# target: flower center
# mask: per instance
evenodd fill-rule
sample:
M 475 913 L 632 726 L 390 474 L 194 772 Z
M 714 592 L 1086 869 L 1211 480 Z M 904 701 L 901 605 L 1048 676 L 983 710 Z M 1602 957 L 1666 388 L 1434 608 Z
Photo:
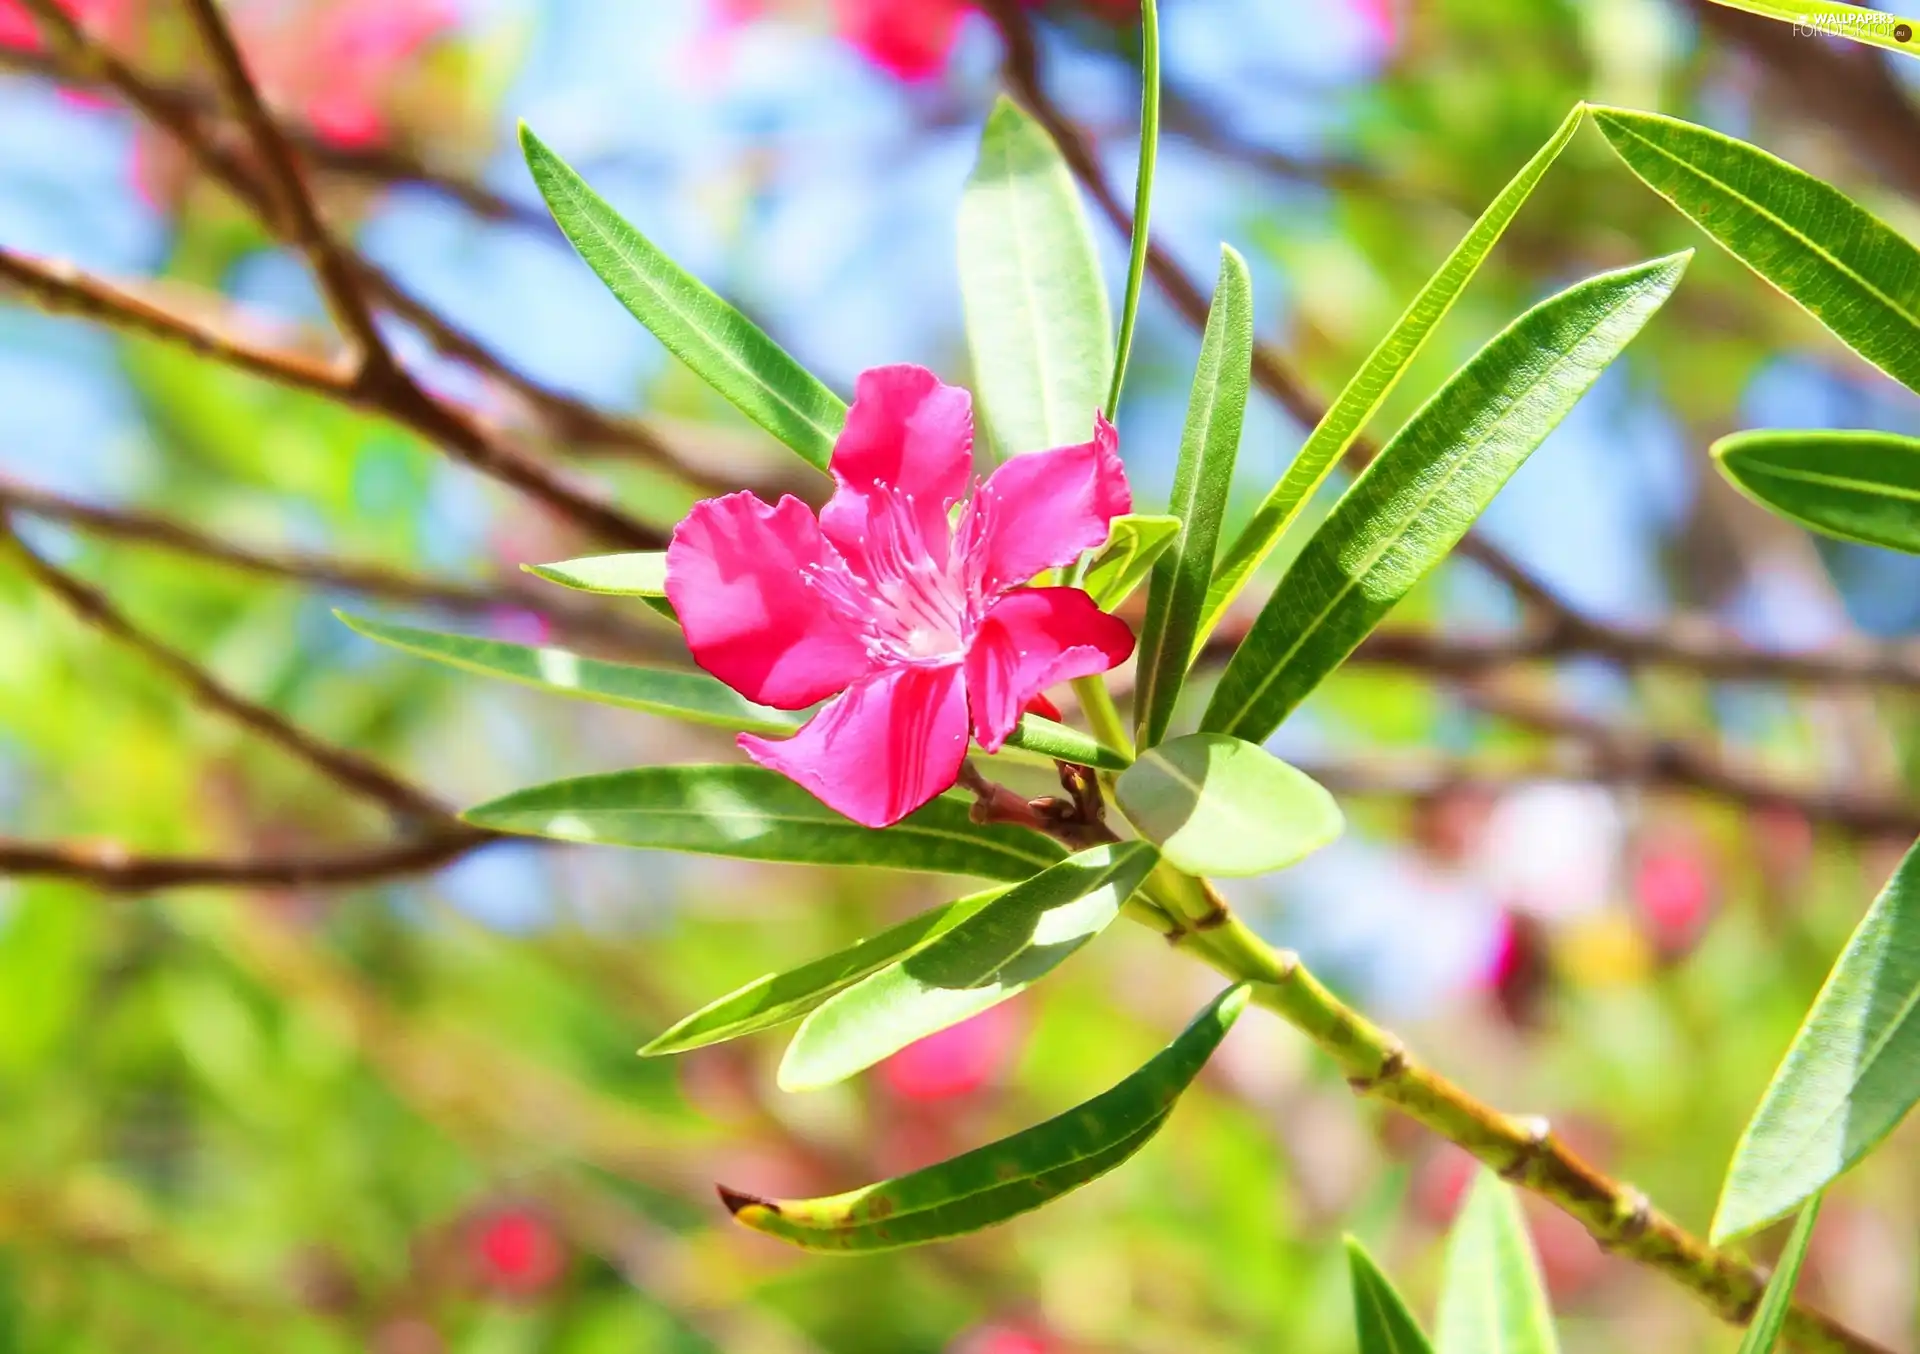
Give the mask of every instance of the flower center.
M 959 662 L 979 619 L 961 569 L 955 565 L 945 513 L 921 515 L 912 497 L 877 484 L 869 497 L 868 530 L 861 557 L 848 571 L 814 579 L 832 605 L 862 631 L 869 653 L 880 662 L 919 664 Z

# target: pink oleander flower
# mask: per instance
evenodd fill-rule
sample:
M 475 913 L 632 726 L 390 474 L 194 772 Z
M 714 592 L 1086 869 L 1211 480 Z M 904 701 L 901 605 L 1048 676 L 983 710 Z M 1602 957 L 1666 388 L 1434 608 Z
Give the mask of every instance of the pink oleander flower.
M 737 742 L 754 761 L 790 777 L 838 812 L 873 828 L 895 823 L 954 784 L 971 735 L 989 752 L 1000 749 L 1031 698 L 1054 683 L 1109 670 L 1132 653 L 1133 634 L 1077 588 L 1022 586 L 1105 541 L 1112 518 L 1130 510 L 1130 494 L 1112 425 L 1097 413 L 1091 442 L 1016 457 L 995 471 L 953 519 L 970 483 L 973 430 L 970 395 L 919 367 L 902 365 L 864 372 L 829 465 L 837 488 L 818 518 L 792 495 L 772 507 L 747 491 L 703 501 L 676 527 L 667 555 L 667 589 L 697 664 L 754 702 L 794 711 L 834 696 L 795 736 L 780 742 L 742 733 Z

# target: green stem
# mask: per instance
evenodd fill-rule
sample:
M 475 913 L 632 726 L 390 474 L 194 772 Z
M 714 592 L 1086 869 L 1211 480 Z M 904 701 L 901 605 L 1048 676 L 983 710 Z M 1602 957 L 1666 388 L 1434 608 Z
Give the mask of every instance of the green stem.
M 1750 1320 L 1765 1286 L 1761 1275 L 1732 1256 L 1715 1250 L 1657 1210 L 1637 1189 L 1611 1178 L 1569 1151 L 1543 1120 L 1509 1115 L 1489 1106 L 1411 1056 L 1399 1039 L 1344 1003 L 1290 952 L 1277 949 L 1251 931 L 1206 882 L 1165 870 L 1154 875 L 1148 891 L 1164 909 L 1180 915 L 1191 928 L 1174 943 L 1233 980 L 1255 983 L 1254 1000 L 1300 1030 L 1340 1065 L 1356 1093 L 1383 1100 L 1469 1152 L 1510 1181 L 1547 1198 L 1582 1223 L 1605 1248 L 1663 1272 L 1683 1284 L 1726 1319 L 1740 1324 Z M 1881 1347 L 1807 1307 L 1796 1304 L 1788 1321 L 1787 1336 L 1798 1348 L 1820 1354 L 1888 1354 Z
M 1096 675 L 1072 680 L 1071 684 L 1095 738 L 1109 747 L 1131 757 L 1135 751 L 1130 732 L 1121 716 L 1103 677 Z
M 1109 421 L 1116 417 L 1133 341 L 1148 254 L 1150 210 L 1158 147 L 1161 93 L 1159 29 L 1156 0 L 1142 0 L 1142 94 L 1139 157 L 1129 267 L 1111 385 L 1105 411 Z

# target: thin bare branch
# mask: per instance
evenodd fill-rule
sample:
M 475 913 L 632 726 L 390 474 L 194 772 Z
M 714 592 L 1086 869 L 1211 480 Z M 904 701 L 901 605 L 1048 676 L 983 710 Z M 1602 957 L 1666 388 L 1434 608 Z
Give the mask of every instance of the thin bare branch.
M 675 649 L 664 628 L 601 602 L 519 574 L 480 583 L 425 575 L 310 552 L 270 552 L 234 544 L 158 514 L 82 501 L 0 476 L 0 504 L 41 519 L 66 524 L 93 536 L 151 546 L 248 573 L 433 608 L 457 615 L 483 616 L 508 608 L 545 615 L 568 634 L 600 639 L 626 652 L 663 655 Z
M 77 618 L 145 658 L 188 691 L 198 703 L 252 731 L 333 780 L 348 791 L 382 805 L 403 819 L 442 826 L 456 821 L 450 810 L 420 789 L 402 781 L 364 757 L 318 739 L 269 708 L 231 690 L 198 663 L 134 625 L 98 589 L 38 556 L 0 519 L 0 550 L 10 555 L 39 584 L 58 598 Z
M 265 188 L 281 235 L 291 240 L 309 261 L 329 308 L 368 373 L 394 364 L 354 268 L 322 217 L 294 149 L 269 110 L 216 0 L 184 0 L 186 11 L 212 61 L 225 98 L 248 133 L 264 169 Z
M 68 879 L 113 892 L 144 892 L 190 886 L 245 887 L 338 887 L 378 883 L 437 871 L 495 838 L 491 833 L 457 824 L 415 839 L 310 852 L 231 856 L 159 856 L 137 853 L 116 842 L 36 842 L 0 837 L 0 875 Z

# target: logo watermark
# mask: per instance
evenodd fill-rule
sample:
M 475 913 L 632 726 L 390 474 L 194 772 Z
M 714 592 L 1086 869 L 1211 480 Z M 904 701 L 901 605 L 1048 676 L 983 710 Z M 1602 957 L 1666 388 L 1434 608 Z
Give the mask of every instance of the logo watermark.
M 1879 40 L 1907 44 L 1914 38 L 1914 28 L 1910 22 L 1895 15 L 1874 11 L 1861 10 L 1845 12 L 1803 13 L 1792 20 L 1792 32 L 1798 36 L 1824 35 L 1870 41 Z

